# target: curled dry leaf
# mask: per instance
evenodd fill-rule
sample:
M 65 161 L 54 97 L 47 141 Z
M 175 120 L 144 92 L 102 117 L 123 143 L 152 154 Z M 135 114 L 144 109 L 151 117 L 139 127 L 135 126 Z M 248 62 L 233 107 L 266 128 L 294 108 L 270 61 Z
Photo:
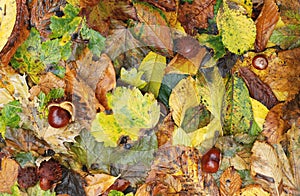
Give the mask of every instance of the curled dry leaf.
M 32 0 L 29 5 L 31 16 L 30 21 L 32 26 L 34 26 L 39 32 L 42 37 L 47 38 L 48 38 L 51 33 L 49 26 L 51 22 L 50 20 L 51 16 L 55 15 L 56 12 L 60 11 L 60 7 L 64 5 L 67 2 L 64 0 L 58 0 L 46 1 Z
M 87 186 L 85 187 L 84 188 L 87 195 L 100 195 L 104 193 L 110 186 L 114 184 L 114 183 L 118 177 L 110 176 L 112 175 L 102 174 L 94 174 L 93 176 L 89 175 L 85 177 L 85 181 L 87 182 Z
M 287 121 L 287 122 L 291 127 L 294 124 L 299 127 L 300 127 L 300 91 L 295 97 L 295 98 L 290 101 L 286 102 L 283 107 L 283 111 L 284 115 L 283 114 L 283 119 Z
M 173 119 L 172 121 L 172 116 L 170 112 L 165 118 L 161 124 L 160 124 L 157 132 L 156 133 L 158 141 L 158 147 L 162 146 L 163 145 L 171 144 L 172 140 L 172 137 L 175 125 Z
M 275 150 L 272 146 L 265 142 L 256 141 L 253 146 L 252 148 L 251 163 L 251 174 L 257 183 L 259 183 L 266 190 L 267 190 L 271 193 L 279 195 L 281 194 L 282 190 L 283 173 L 281 167 L 282 169 L 279 159 Z
M 255 22 L 257 34 L 256 35 L 255 48 L 257 52 L 259 52 L 264 50 L 271 35 L 275 27 L 277 22 L 279 19 L 279 15 L 278 8 L 275 2 L 275 0 L 265 0 L 264 3 L 263 7 L 260 14 Z
M 0 60 L 2 64 L 7 65 L 9 62 L 11 58 L 15 53 L 18 48 L 22 43 L 29 35 L 29 31 L 28 29 L 29 25 L 28 20 L 29 22 L 29 13 L 28 8 L 26 4 L 27 0 L 17 0 L 16 2 L 17 8 L 16 6 L 17 11 L 15 24 L 11 34 L 8 39 L 8 40 L 0 53 Z M 10 13 L 9 12 L 8 17 Z
M 52 73 L 51 72 L 47 72 L 46 74 L 41 76 L 39 81 L 38 85 L 33 86 L 30 90 L 30 98 L 31 100 L 41 92 L 41 91 L 47 94 L 51 91 L 51 89 L 59 88 L 63 88 L 64 89 L 66 85 L 64 80 L 56 76 Z
M 178 19 L 181 23 L 185 30 L 189 35 L 195 35 L 197 32 L 197 28 L 207 28 L 208 26 L 208 18 L 212 18 L 213 17 L 214 5 L 216 2 L 216 0 L 193 0 L 193 3 L 184 2 L 184 3 L 179 5 L 178 14 Z
M 266 118 L 265 122 L 263 126 L 263 130 L 262 134 L 266 137 L 268 142 L 271 144 L 278 144 L 283 138 L 284 131 L 286 131 L 287 126 L 285 120 L 284 122 L 282 110 L 283 104 L 281 103 L 272 108 L 267 115 Z
M 1 162 L 0 166 L 0 185 L 1 183 L 0 189 L 0 193 L 12 193 L 11 190 L 11 188 L 15 183 L 17 181 L 18 173 L 19 166 L 17 162 L 12 159 L 8 158 L 2 158 L 4 159 L 0 159 Z
M 239 191 L 242 184 L 242 180 L 240 176 L 236 170 L 232 167 L 228 167 L 223 173 L 220 179 L 220 196 L 235 195 L 233 194 Z
M 241 76 L 244 80 L 248 88 L 251 97 L 261 102 L 262 103 L 269 109 L 276 105 L 278 102 L 278 101 L 276 97 L 270 87 L 264 83 L 258 78 L 256 74 L 246 67 L 241 67 L 239 70 L 239 72 Z

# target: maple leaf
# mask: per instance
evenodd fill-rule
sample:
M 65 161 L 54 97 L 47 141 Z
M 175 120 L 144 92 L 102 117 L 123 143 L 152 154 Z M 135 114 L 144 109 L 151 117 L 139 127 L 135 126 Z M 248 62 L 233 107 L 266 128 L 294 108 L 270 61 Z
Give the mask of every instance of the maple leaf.
M 271 35 L 275 27 L 275 26 L 279 19 L 279 15 L 278 8 L 274 0 L 267 0 L 263 2 L 265 3 L 264 4 L 260 14 L 256 20 L 255 22 L 256 24 L 256 28 L 257 34 L 256 32 L 255 50 L 259 52 L 264 50 Z

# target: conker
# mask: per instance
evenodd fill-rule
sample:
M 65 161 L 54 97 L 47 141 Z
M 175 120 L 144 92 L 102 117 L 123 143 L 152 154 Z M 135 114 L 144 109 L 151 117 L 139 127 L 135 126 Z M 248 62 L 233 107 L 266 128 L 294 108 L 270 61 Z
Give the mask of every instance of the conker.
M 268 64 L 268 61 L 265 55 L 260 54 L 258 55 L 257 55 L 253 58 L 252 63 L 253 67 L 254 67 L 259 70 L 263 70 L 267 68 Z
M 48 121 L 49 125 L 55 128 L 60 128 L 64 127 L 69 123 L 71 118 L 71 114 L 66 110 L 58 106 L 52 106 L 49 108 Z
M 219 149 L 215 147 L 212 148 L 202 156 L 201 162 L 201 166 L 202 170 L 203 171 L 207 173 L 214 173 L 218 171 L 220 163 L 221 158 L 220 160 L 221 153 Z

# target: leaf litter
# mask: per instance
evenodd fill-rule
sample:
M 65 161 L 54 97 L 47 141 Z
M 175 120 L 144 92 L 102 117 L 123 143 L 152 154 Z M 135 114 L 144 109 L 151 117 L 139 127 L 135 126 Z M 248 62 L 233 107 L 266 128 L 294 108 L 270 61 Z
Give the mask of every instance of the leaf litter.
M 144 1 L 89 1 L 83 0 L 14 2 L 7 0 L 0 4 L 0 41 L 1 45 L 0 60 L 0 163 L 0 195 L 191 195 L 299 195 L 300 180 L 299 173 L 299 83 L 299 3 L 290 0 L 278 1 L 200 0 Z M 62 180 L 50 184 L 42 179 L 38 183 L 33 175 L 27 175 L 24 168 L 38 168 L 43 161 L 54 160 L 57 171 L 62 171 Z M 65 102 L 71 103 L 73 108 L 70 114 L 72 118 L 66 127 L 58 128 L 51 127 L 48 121 L 49 105 L 61 106 Z M 213 147 L 220 148 L 221 156 L 216 173 L 206 173 L 203 156 Z M 264 55 L 269 65 L 264 69 L 257 69 L 251 61 L 259 55 Z M 22 179 L 28 177 L 29 187 L 22 188 Z M 52 167 L 49 163 L 46 170 Z

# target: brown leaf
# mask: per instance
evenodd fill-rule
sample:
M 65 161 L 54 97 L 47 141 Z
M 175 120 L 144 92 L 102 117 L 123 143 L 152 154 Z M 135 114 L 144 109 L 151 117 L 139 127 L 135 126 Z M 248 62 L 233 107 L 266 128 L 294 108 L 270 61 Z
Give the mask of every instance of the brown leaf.
M 269 86 L 264 83 L 258 78 L 256 74 L 246 67 L 242 67 L 238 69 L 241 76 L 244 80 L 247 86 L 251 97 L 259 101 L 263 104 L 269 109 L 270 109 L 278 103 L 278 101 L 272 90 L 271 90 Z
M 175 125 L 173 120 L 172 119 L 172 115 L 170 112 L 165 118 L 162 123 L 159 127 L 157 132 L 156 133 L 158 141 L 158 147 L 162 146 L 163 145 L 171 144 L 172 142 L 172 137 Z
M 39 81 L 38 85 L 33 86 L 30 90 L 31 97 L 29 98 L 32 99 L 33 99 L 33 97 L 37 96 L 41 91 L 47 94 L 49 93 L 51 89 L 59 88 L 63 88 L 64 89 L 66 85 L 64 80 L 56 76 L 52 73 L 51 72 L 47 72 L 46 74 L 41 76 Z
M 300 127 L 300 91 L 295 97 L 295 98 L 290 101 L 286 102 L 283 107 L 283 119 L 287 121 L 291 127 L 294 124 L 299 127 Z
M 12 159 L 6 158 L 2 158 L 4 159 L 0 159 L 1 160 L 0 175 L 0 185 L 1 183 L 0 189 L 0 193 L 12 193 L 11 190 L 11 188 L 15 183 L 17 181 L 18 173 L 19 166 L 17 162 Z
M 136 20 L 136 14 L 135 10 L 129 0 L 104 0 L 99 2 L 97 5 L 93 6 L 89 6 L 83 9 L 82 11 L 82 15 L 85 15 L 87 19 L 87 23 L 89 27 L 99 32 L 104 36 L 108 35 L 109 29 L 111 23 L 111 19 L 123 20 L 123 21 L 127 20 L 131 18 Z
M 83 8 L 95 6 L 101 1 L 99 0 L 81 0 L 79 1 L 80 7 L 82 7 Z
M 94 174 L 93 176 L 89 175 L 85 177 L 85 181 L 87 182 L 87 186 L 85 187 L 84 188 L 87 195 L 100 195 L 106 191 L 115 181 L 118 177 L 116 177 L 106 174 Z
M 111 190 L 115 190 L 123 192 L 130 184 L 130 182 L 124 179 L 118 179 L 101 195 L 106 196 L 107 196 Z
M 11 58 L 15 53 L 19 46 L 26 40 L 29 35 L 29 31 L 28 29 L 29 25 L 28 20 L 29 22 L 29 15 L 28 8 L 26 4 L 27 0 L 17 0 L 17 16 L 15 24 L 12 33 L 9 38 L 8 41 L 0 53 L 0 61 L 3 65 L 7 65 L 9 62 Z
M 264 3 L 263 7 L 260 14 L 255 22 L 257 31 L 255 44 L 255 48 L 257 52 L 263 51 L 264 50 L 271 35 L 275 27 L 277 22 L 279 19 L 279 15 L 278 8 L 275 2 L 275 0 L 265 0 Z
M 31 16 L 30 20 L 31 24 L 32 25 L 39 31 L 40 35 L 44 38 L 48 38 L 48 37 L 51 33 L 49 26 L 51 22 L 50 20 L 51 16 L 55 15 L 56 12 L 60 11 L 60 7 L 65 5 L 65 0 L 56 0 L 46 1 L 32 0 L 29 5 L 30 9 Z
M 189 35 L 195 35 L 197 32 L 197 28 L 207 28 L 208 24 L 207 19 L 213 17 L 214 4 L 216 3 L 216 0 L 194 0 L 192 4 L 186 2 L 182 4 L 180 4 L 178 12 L 178 19 L 181 23 L 185 30 Z
M 219 195 L 218 188 L 211 174 L 202 174 L 200 166 L 200 155 L 198 150 L 193 148 L 181 146 L 168 146 L 164 145 L 166 146 L 161 147 L 156 154 L 156 157 L 146 180 L 146 184 L 141 187 L 137 192 L 146 195 L 154 195 L 154 193 L 166 195 L 169 194 L 176 194 L 183 195 L 187 194 L 196 195 Z
M 239 191 L 240 188 L 242 184 L 242 180 L 240 176 L 236 170 L 232 167 L 228 167 L 223 173 L 221 176 L 220 181 L 220 195 L 223 196 L 227 196 L 234 195 L 235 192 Z
M 263 188 L 267 190 L 272 193 L 280 195 L 282 191 L 282 187 L 283 173 L 281 169 L 282 168 L 276 152 L 274 148 L 272 146 L 265 142 L 256 141 L 253 146 L 252 148 L 251 165 L 251 174 L 257 183 L 261 184 Z
M 271 109 L 267 115 L 265 122 L 263 126 L 263 130 L 262 134 L 266 137 L 268 142 L 271 144 L 279 144 L 283 137 L 283 134 L 286 129 L 285 121 L 282 118 L 283 115 L 282 110 L 283 104 L 278 104 Z
M 141 22 L 136 24 L 131 30 L 136 37 L 145 45 L 143 46 L 149 46 L 154 48 L 159 53 L 163 55 L 167 55 L 172 56 L 173 54 L 172 50 L 173 48 L 173 41 L 171 35 L 171 30 L 168 26 L 168 24 L 161 12 L 154 9 L 150 6 L 142 3 L 135 3 L 134 5 L 137 11 L 138 20 Z
M 252 195 L 255 196 L 257 195 L 262 196 L 269 196 L 270 194 L 263 189 L 260 185 L 256 184 L 251 184 L 240 190 L 240 192 L 235 195 L 248 196 Z
M 179 0 L 163 0 L 159 1 L 155 0 L 143 0 L 143 2 L 147 2 L 154 5 L 155 6 L 165 11 L 175 11 L 177 7 L 177 1 Z

